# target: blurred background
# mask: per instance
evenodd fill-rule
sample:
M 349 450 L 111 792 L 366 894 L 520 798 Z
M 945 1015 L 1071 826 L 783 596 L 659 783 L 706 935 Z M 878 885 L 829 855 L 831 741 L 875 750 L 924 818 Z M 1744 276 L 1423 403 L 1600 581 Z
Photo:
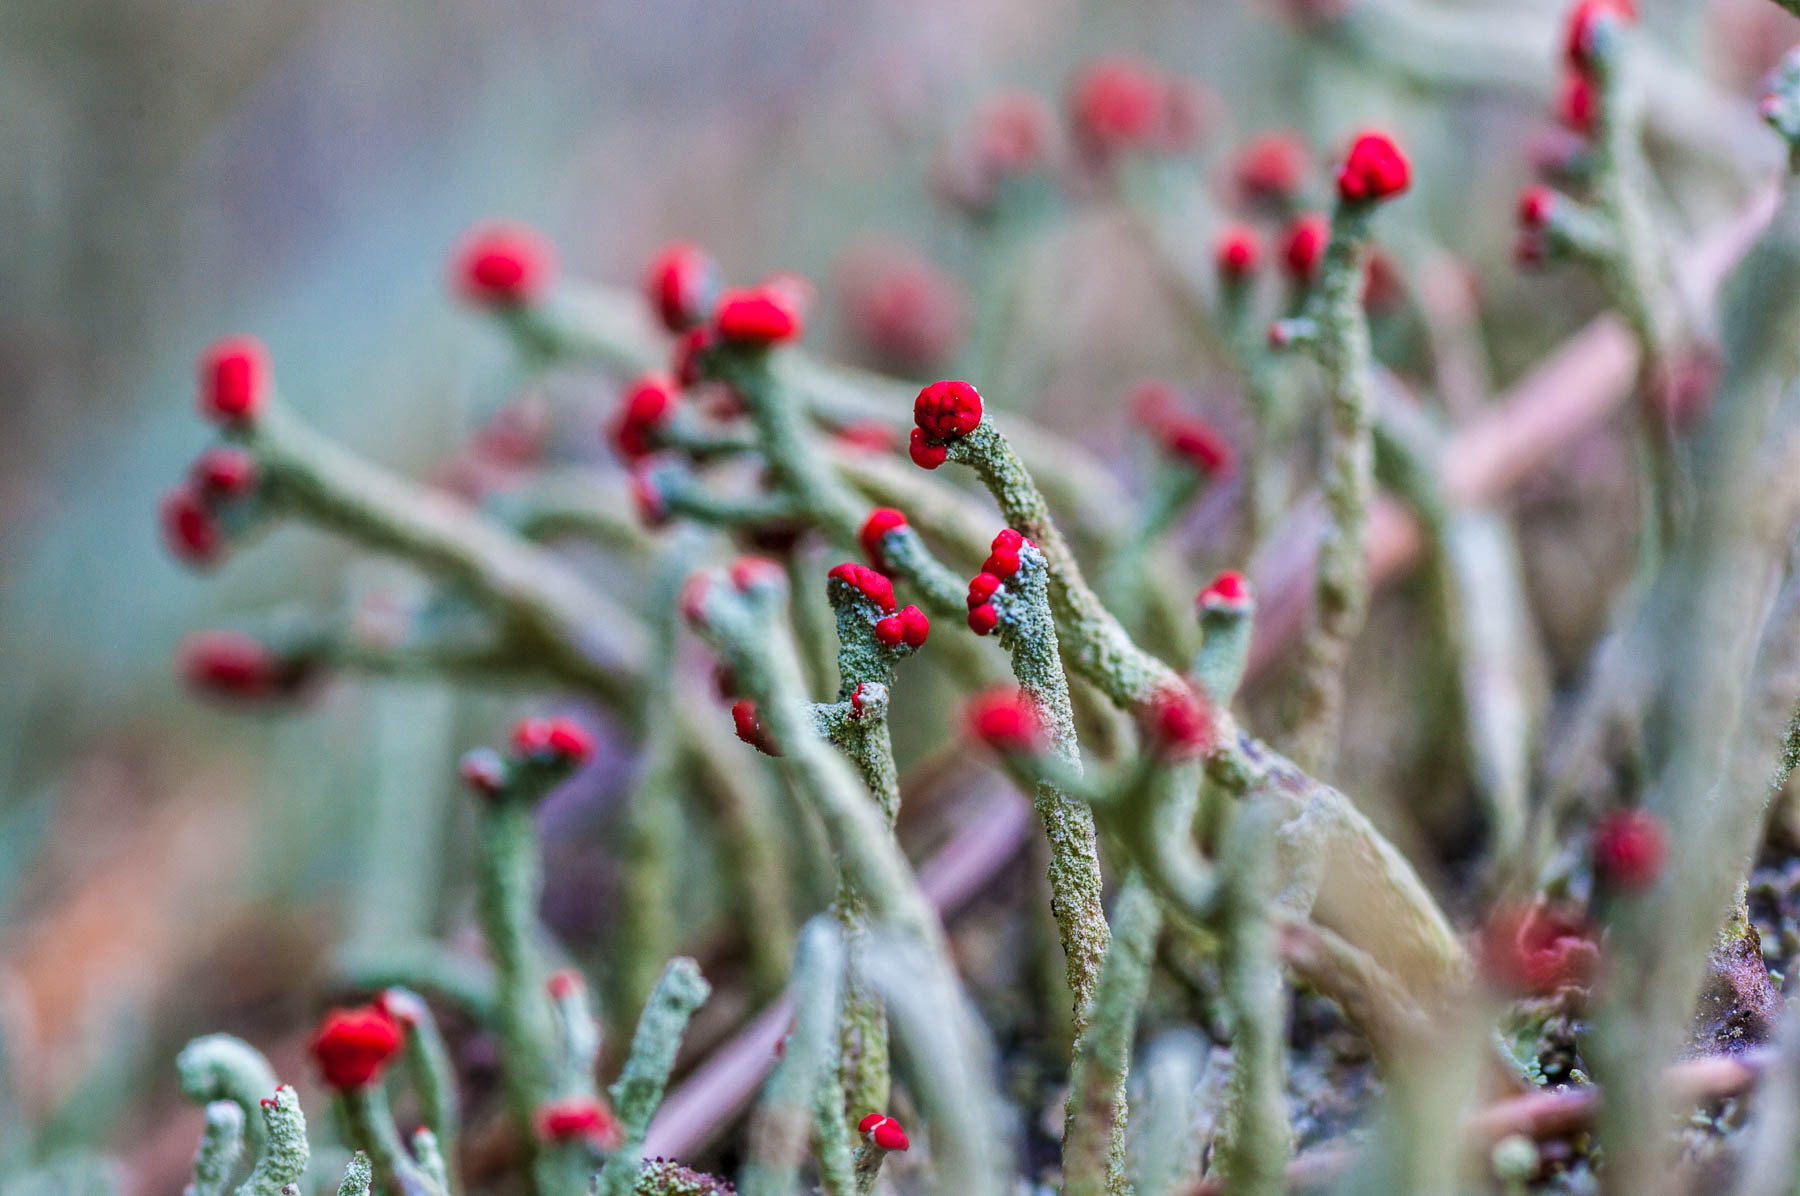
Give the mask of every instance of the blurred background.
M 1027 87 L 1058 108 L 1079 64 L 1105 51 L 1139 55 L 1203 87 L 1206 129 L 1188 163 L 1207 182 L 1251 133 L 1292 126 L 1324 154 L 1374 120 L 1405 128 L 1421 184 L 1381 229 L 1415 263 L 1452 246 L 1485 334 L 1484 389 L 1502 386 L 1579 324 L 1597 299 L 1573 277 L 1523 278 L 1510 268 L 1511 209 L 1557 80 L 1553 44 L 1560 3 L 1493 3 L 1543 40 L 1542 79 L 1445 95 L 1352 86 L 1339 57 L 1301 36 L 1294 11 L 1271 0 L 1083 4 L 1068 0 L 533 0 L 523 3 L 464 0 L 12 0 L 0 9 L 0 997 L 0 1171 L 89 1147 L 114 1153 L 134 1189 L 162 1190 L 191 1153 L 196 1116 L 173 1095 L 169 1059 L 189 1035 L 217 1028 L 252 1034 L 294 1073 L 322 959 L 345 944 L 451 931 L 464 896 L 454 759 L 467 744 L 494 738 L 516 705 L 424 684 L 337 681 L 300 713 L 259 717 L 211 710 L 180 690 L 170 660 L 184 632 L 282 603 L 373 593 L 406 581 L 305 531 L 280 530 L 203 578 L 181 570 L 158 543 L 156 500 L 208 438 L 191 402 L 194 353 L 219 334 L 249 331 L 269 343 L 287 403 L 352 448 L 414 476 L 425 474 L 525 383 L 510 346 L 446 286 L 448 254 L 469 225 L 497 214 L 529 222 L 553 239 L 566 274 L 630 286 L 655 247 L 676 236 L 705 243 L 738 281 L 794 270 L 821 289 L 808 343 L 838 357 L 866 356 L 842 310 L 859 259 L 902 251 L 935 264 L 979 311 L 993 250 L 947 212 L 931 180 L 948 140 L 995 87 Z M 1014 403 L 1128 464 L 1121 396 L 1140 376 L 1173 375 L 1218 398 L 1155 277 L 1100 205 L 1076 207 L 1029 250 Z M 1646 4 L 1645 23 L 1662 45 L 1740 99 L 1797 34 L 1766 0 Z M 630 765 L 617 743 L 576 789 L 550 846 L 552 903 L 563 893 L 563 934 L 603 936 L 609 871 L 604 815 Z M 1602 524 L 1598 539 L 1550 545 L 1599 584 L 1547 626 L 1555 667 L 1574 669 L 1630 556 L 1630 529 Z M 1539 482 L 1545 521 L 1595 509 L 1623 437 L 1572 450 L 1568 475 Z M 600 379 L 560 383 L 553 433 L 572 455 L 605 460 L 598 431 L 615 391 Z M 1697 224 L 1742 194 L 1728 183 L 1688 199 Z M 1193 260 L 1205 263 L 1211 230 L 1194 229 Z

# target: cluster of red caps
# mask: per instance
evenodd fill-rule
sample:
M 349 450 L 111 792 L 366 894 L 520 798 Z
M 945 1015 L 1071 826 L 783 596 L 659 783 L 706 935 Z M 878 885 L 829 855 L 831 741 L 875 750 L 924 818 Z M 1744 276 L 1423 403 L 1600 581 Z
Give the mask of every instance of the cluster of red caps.
M 991 544 L 990 554 L 969 585 L 966 597 L 968 626 L 977 634 L 985 636 L 995 629 L 999 621 L 999 613 L 992 600 L 1003 584 L 1017 574 L 1021 566 L 1021 550 L 1032 543 L 1016 530 L 1007 527 L 997 534 Z
M 883 1114 L 871 1112 L 863 1117 L 858 1124 L 858 1131 L 872 1146 L 884 1151 L 907 1151 L 910 1143 L 902 1125 L 895 1119 Z
M 213 564 L 221 557 L 226 542 L 219 515 L 226 504 L 253 494 L 260 479 L 256 459 L 250 452 L 238 447 L 217 447 L 204 452 L 192 466 L 186 479 L 164 494 L 158 510 L 163 536 L 171 552 L 184 562 L 198 567 Z M 247 426 L 264 407 L 270 390 L 271 371 L 267 351 L 258 339 L 240 335 L 220 339 L 201 355 L 198 365 L 198 406 L 204 417 L 226 428 Z
M 1340 200 L 1347 204 L 1379 202 L 1403 194 L 1410 187 L 1411 169 L 1409 160 L 1391 136 L 1382 131 L 1372 130 L 1358 134 L 1336 174 L 1336 184 Z
M 1604 26 L 1634 24 L 1638 15 L 1634 0 L 1579 0 L 1569 12 L 1564 41 L 1565 75 L 1557 98 L 1557 117 L 1570 129 L 1583 137 L 1592 137 L 1598 132 L 1601 93 L 1596 43 Z M 1522 192 L 1517 210 L 1521 234 L 1515 246 L 1515 257 L 1522 266 L 1540 265 L 1548 254 L 1543 233 L 1555 215 L 1555 195 L 1548 188 L 1534 185 Z
M 929 633 L 929 618 L 914 604 L 897 609 L 891 581 L 876 569 L 853 562 L 846 562 L 833 567 L 828 574 L 828 580 L 843 583 L 886 614 L 874 624 L 874 635 L 878 642 L 889 648 L 906 647 L 916 649 L 925 643 Z
M 923 387 L 916 399 L 914 410 L 915 427 L 911 435 L 909 453 L 914 463 L 925 469 L 935 469 L 947 459 L 949 443 L 969 434 L 980 425 L 983 415 L 983 404 L 980 394 L 972 384 L 959 380 L 941 380 Z
M 640 377 L 629 386 L 609 431 L 609 440 L 627 461 L 636 462 L 657 450 L 656 435 L 683 401 L 683 390 L 706 380 L 706 357 L 721 344 L 756 350 L 797 340 L 804 332 L 804 310 L 810 299 L 810 287 L 794 277 L 780 276 L 755 287 L 720 291 L 720 272 L 714 260 L 701 247 L 681 241 L 664 247 L 651 261 L 643 277 L 643 295 L 665 329 L 677 335 L 671 375 L 653 373 Z M 742 408 L 732 402 L 720 410 L 731 412 Z
M 592 757 L 595 745 L 592 734 L 578 721 L 567 717 L 527 717 L 515 725 L 509 744 L 514 762 L 559 770 L 573 770 Z M 498 797 L 506 791 L 509 780 L 508 764 L 496 753 L 484 749 L 470 752 L 461 762 L 460 776 L 479 795 L 490 798 Z

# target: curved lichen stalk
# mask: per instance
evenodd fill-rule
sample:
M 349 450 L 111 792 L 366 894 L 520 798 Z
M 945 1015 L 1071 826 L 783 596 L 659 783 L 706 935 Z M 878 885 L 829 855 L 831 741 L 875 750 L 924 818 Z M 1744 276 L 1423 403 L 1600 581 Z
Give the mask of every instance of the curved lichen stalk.
M 948 955 L 941 928 L 881 815 L 847 765 L 816 732 L 810 704 L 805 701 L 800 666 L 784 624 L 785 575 L 765 562 L 740 561 L 729 579 L 710 572 L 697 575 L 684 595 L 683 608 L 691 622 L 725 659 L 741 689 L 755 701 L 762 722 L 783 751 L 783 764 L 820 816 L 842 867 L 862 894 L 872 927 L 906 945 L 910 960 L 905 1007 L 909 1018 L 923 1007 L 951 1053 L 911 1058 L 911 1089 L 922 1104 L 934 1135 L 934 1158 L 943 1175 L 955 1175 L 970 1196 L 988 1196 L 1001 1190 L 998 1147 L 985 1076 L 973 1071 L 975 1061 L 985 1056 Z M 898 1018 L 894 989 L 879 980 L 882 951 L 872 951 L 869 958 L 891 1018 Z

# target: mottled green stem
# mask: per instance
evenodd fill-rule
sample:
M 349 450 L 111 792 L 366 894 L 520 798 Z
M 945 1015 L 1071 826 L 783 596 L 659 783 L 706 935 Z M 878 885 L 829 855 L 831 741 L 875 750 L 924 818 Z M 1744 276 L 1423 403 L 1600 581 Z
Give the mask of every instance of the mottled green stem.
M 1087 584 L 1075 556 L 1051 516 L 1047 503 L 1010 442 L 986 417 L 972 432 L 948 444 L 949 460 L 972 466 L 1000 507 L 1007 524 L 1029 538 L 1043 554 L 1049 578 L 1049 596 L 1065 654 L 1072 668 L 1123 708 L 1136 709 L 1161 691 L 1181 685 L 1180 677 L 1164 663 L 1138 646 Z
M 186 1196 L 224 1196 L 243 1149 L 244 1111 L 232 1100 L 219 1100 L 206 1105 L 204 1127 L 193 1165 L 193 1182 L 186 1188 Z
M 620 1122 L 622 1143 L 603 1168 L 597 1180 L 595 1196 L 625 1196 L 632 1191 L 643 1162 L 643 1148 L 650 1121 L 659 1106 L 689 1020 L 709 996 L 711 990 L 693 959 L 678 957 L 669 962 L 645 1006 L 632 1038 L 630 1054 L 619 1078 L 608 1091 Z
M 1073 1070 L 1069 1125 L 1064 1135 L 1064 1196 L 1123 1196 L 1130 1191 L 1124 1159 L 1125 1086 L 1139 1013 L 1148 991 L 1157 937 L 1163 921 L 1161 907 L 1138 873 L 1128 871 L 1116 898 L 1111 927 L 1111 943 L 1096 992 L 1092 1023 L 1078 1041 Z
M 370 1196 L 373 1184 L 373 1169 L 367 1153 L 359 1150 L 354 1153 L 346 1167 L 344 1176 L 337 1190 L 337 1196 Z
M 407 989 L 391 988 L 384 993 L 383 1004 L 402 1026 L 406 1039 L 405 1061 L 417 1095 L 421 1117 L 442 1157 L 454 1160 L 460 1119 L 456 1075 L 447 1045 L 429 1008 L 421 997 Z M 452 1179 L 453 1166 L 446 1166 L 442 1183 L 452 1193 L 460 1187 Z
M 635 1020 L 679 938 L 675 914 L 675 862 L 683 829 L 682 808 L 684 762 L 677 660 L 679 619 L 675 603 L 689 564 L 705 538 L 691 528 L 671 536 L 658 555 L 655 580 L 648 598 L 648 608 L 656 612 L 651 649 L 651 665 L 642 699 L 645 715 L 646 739 L 637 777 L 627 798 L 619 857 L 621 872 L 621 909 L 616 925 L 608 1001 L 612 1023 L 621 1027 Z
M 306 428 L 279 404 L 270 403 L 254 422 L 237 431 L 260 462 L 269 503 L 339 532 L 369 548 L 399 556 L 475 595 L 498 621 L 498 634 L 515 656 L 626 711 L 633 710 L 646 665 L 643 633 L 635 617 L 600 594 L 548 551 L 468 509 L 450 495 L 416 486 L 354 455 Z
M 282 1084 L 274 1090 L 273 1095 L 259 1100 L 259 1110 L 265 1133 L 262 1152 L 251 1174 L 238 1189 L 237 1196 L 284 1196 L 284 1191 L 304 1178 L 310 1153 L 306 1124 L 296 1092 L 290 1085 Z
M 1684 502 L 1682 473 L 1668 401 L 1668 375 L 1681 319 L 1681 308 L 1651 207 L 1655 184 L 1642 148 L 1644 80 L 1636 78 L 1631 32 L 1616 18 L 1594 21 L 1592 57 L 1597 78 L 1596 128 L 1590 181 L 1596 214 L 1610 230 L 1613 251 L 1602 259 L 1602 278 L 1640 347 L 1637 393 L 1639 424 L 1648 471 L 1647 562 L 1652 562 L 1673 543 Z
M 838 1030 L 846 960 L 844 945 L 833 920 L 816 918 L 801 930 L 792 983 L 796 1013 L 781 1061 L 765 1085 L 761 1101 L 752 1120 L 748 1161 L 738 1183 L 743 1196 L 786 1196 L 795 1190 L 810 1135 L 817 1135 L 821 1185 L 828 1196 L 852 1196 L 854 1189 L 849 1129 L 845 1119 L 838 1069 Z
M 550 1096 L 556 1085 L 556 1025 L 545 985 L 547 971 L 535 945 L 541 867 L 531 801 L 510 791 L 481 802 L 477 838 L 476 913 L 495 971 L 495 1030 L 501 1043 L 503 1092 L 508 1115 L 528 1157 L 536 1155 L 535 1115 L 540 1104 Z
M 968 1196 L 996 1196 L 1001 1190 L 991 1097 L 977 1063 L 986 1053 L 949 960 L 940 926 L 879 812 L 845 763 L 815 731 L 811 706 L 805 701 L 799 663 L 783 615 L 785 587 L 778 578 L 760 578 L 741 591 L 719 576 L 691 583 L 702 588 L 692 616 L 698 628 L 726 660 L 744 691 L 758 703 L 759 718 L 784 749 L 783 766 L 815 807 L 845 871 L 853 876 L 874 927 L 890 944 L 872 943 L 866 960 L 902 1043 L 928 1035 L 942 1050 L 909 1051 L 909 1085 L 932 1126 L 935 1158 L 942 1174 L 955 1176 Z M 905 979 L 890 986 L 886 965 L 890 952 L 906 953 Z
M 1092 1015 L 1095 992 L 1110 936 L 1103 906 L 1103 882 L 1092 810 L 1056 779 L 1041 777 L 1035 785 L 1034 804 L 1050 843 L 1049 878 L 1053 911 L 1065 957 L 1066 978 L 1073 998 L 1074 1026 L 1078 1035 L 1084 1033 Z M 1052 752 L 1060 768 L 1071 780 L 1081 777 L 1081 764 L 1068 685 L 1058 645 L 1057 626 L 1050 609 L 1046 555 L 1029 543 L 1019 549 L 1019 568 L 991 598 L 999 618 L 997 629 L 1003 646 L 1009 650 L 1014 674 L 1042 720 Z
M 1317 289 L 1307 310 L 1318 331 L 1310 343 L 1324 374 L 1326 389 L 1326 428 L 1322 482 L 1327 518 L 1318 553 L 1313 620 L 1305 640 L 1292 728 L 1295 762 L 1310 772 L 1330 772 L 1334 764 L 1342 718 L 1344 671 L 1351 647 L 1366 618 L 1369 589 L 1365 566 L 1368 513 L 1373 493 L 1373 396 L 1371 380 L 1372 351 L 1362 300 L 1371 208 L 1367 203 L 1345 202 L 1337 207 Z
M 1287 998 L 1270 910 L 1273 893 L 1273 820 L 1267 807 L 1245 804 L 1238 809 L 1220 855 L 1221 905 L 1218 923 L 1222 937 L 1221 969 L 1233 1058 L 1226 1120 L 1216 1150 L 1219 1170 L 1230 1192 L 1247 1196 L 1279 1196 L 1287 1191 L 1284 1172 L 1293 1147 L 1285 1089 Z
M 409 1153 L 396 1128 L 385 1091 L 378 1082 L 337 1092 L 337 1104 L 349 1144 L 368 1153 L 373 1169 L 375 1189 L 385 1196 L 405 1196 L 416 1191 L 431 1192 L 436 1188 Z

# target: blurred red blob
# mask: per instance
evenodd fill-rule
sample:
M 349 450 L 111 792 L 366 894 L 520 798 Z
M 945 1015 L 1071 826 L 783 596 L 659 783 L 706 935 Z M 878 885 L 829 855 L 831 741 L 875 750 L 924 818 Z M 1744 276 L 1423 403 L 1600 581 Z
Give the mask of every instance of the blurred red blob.
M 560 1144 L 587 1142 L 602 1150 L 616 1149 L 623 1141 L 623 1129 L 612 1111 L 593 1098 L 575 1097 L 546 1103 L 537 1110 L 535 1125 L 539 1138 L 548 1143 Z
M 204 351 L 198 362 L 198 406 L 203 417 L 221 424 L 240 424 L 253 419 L 265 403 L 272 373 L 267 350 L 259 339 L 245 335 L 236 335 L 221 339 Z
M 1071 127 L 1079 143 L 1102 156 L 1149 145 L 1155 140 L 1164 115 L 1165 83 L 1159 70 L 1152 64 L 1129 56 L 1111 55 L 1096 60 L 1082 70 L 1072 85 L 1069 98 Z
M 180 484 L 164 494 L 159 505 L 158 515 L 164 541 L 173 555 L 188 565 L 202 567 L 216 563 L 224 550 L 224 535 L 205 498 L 192 482 Z
M 1215 745 L 1212 714 L 1204 698 L 1196 690 L 1185 687 L 1158 691 L 1144 707 L 1142 722 L 1146 736 L 1153 750 L 1160 756 L 1167 758 L 1187 758 L 1209 750 Z
M 1507 907 L 1492 913 L 1480 933 L 1477 952 L 1483 973 L 1494 987 L 1514 994 L 1547 996 L 1566 988 L 1587 988 L 1598 975 L 1600 952 L 1593 927 L 1576 912 L 1543 904 Z
M 1594 828 L 1590 844 L 1593 866 L 1597 878 L 1609 888 L 1625 892 L 1639 892 L 1651 886 L 1661 874 L 1668 852 L 1667 831 L 1661 819 L 1649 811 L 1640 808 L 1610 812 Z
M 899 373 L 927 371 L 947 361 L 961 345 L 967 328 L 968 304 L 960 284 L 953 276 L 906 249 L 895 246 L 864 245 L 848 254 L 838 272 L 849 329 L 859 346 L 881 367 Z
M 1282 251 L 1282 263 L 1286 272 L 1295 283 L 1301 285 L 1310 284 L 1318 275 L 1330 237 L 1330 226 L 1327 217 L 1317 213 L 1307 213 L 1296 218 L 1289 226 L 1284 235 Z
M 177 653 L 178 672 L 187 686 L 201 695 L 234 700 L 256 700 L 289 697 L 301 690 L 313 672 L 310 668 L 281 658 L 265 643 L 244 631 L 212 630 L 193 633 L 183 641 Z
M 978 695 L 965 706 L 965 723 L 971 736 L 997 751 L 1008 754 L 1034 752 L 1043 746 L 1044 731 L 1040 714 L 1030 698 L 1019 690 L 1000 690 Z
M 719 271 L 713 259 L 699 246 L 684 242 L 676 242 L 664 247 L 652 260 L 647 268 L 643 284 L 646 296 L 661 322 L 669 331 L 679 333 L 705 320 L 719 290 Z
M 498 222 L 477 227 L 469 233 L 456 256 L 455 277 L 463 296 L 478 305 L 503 308 L 526 306 L 541 297 L 555 273 L 555 258 L 550 246 L 535 230 L 521 224 Z
M 1239 153 L 1232 168 L 1232 176 L 1240 201 L 1246 204 L 1264 203 L 1282 207 L 1298 199 L 1310 166 L 1310 153 L 1298 133 L 1283 130 L 1262 134 L 1248 142 Z
M 1261 237 L 1256 228 L 1248 224 L 1235 224 L 1225 227 L 1216 241 L 1214 254 L 1217 271 L 1228 281 L 1243 281 L 1253 274 L 1260 264 L 1262 253 Z
M 728 292 L 720 298 L 713 327 L 720 341 L 728 344 L 753 348 L 766 347 L 798 339 L 803 333 L 803 297 L 794 286 L 783 283 L 767 283 L 759 287 Z

